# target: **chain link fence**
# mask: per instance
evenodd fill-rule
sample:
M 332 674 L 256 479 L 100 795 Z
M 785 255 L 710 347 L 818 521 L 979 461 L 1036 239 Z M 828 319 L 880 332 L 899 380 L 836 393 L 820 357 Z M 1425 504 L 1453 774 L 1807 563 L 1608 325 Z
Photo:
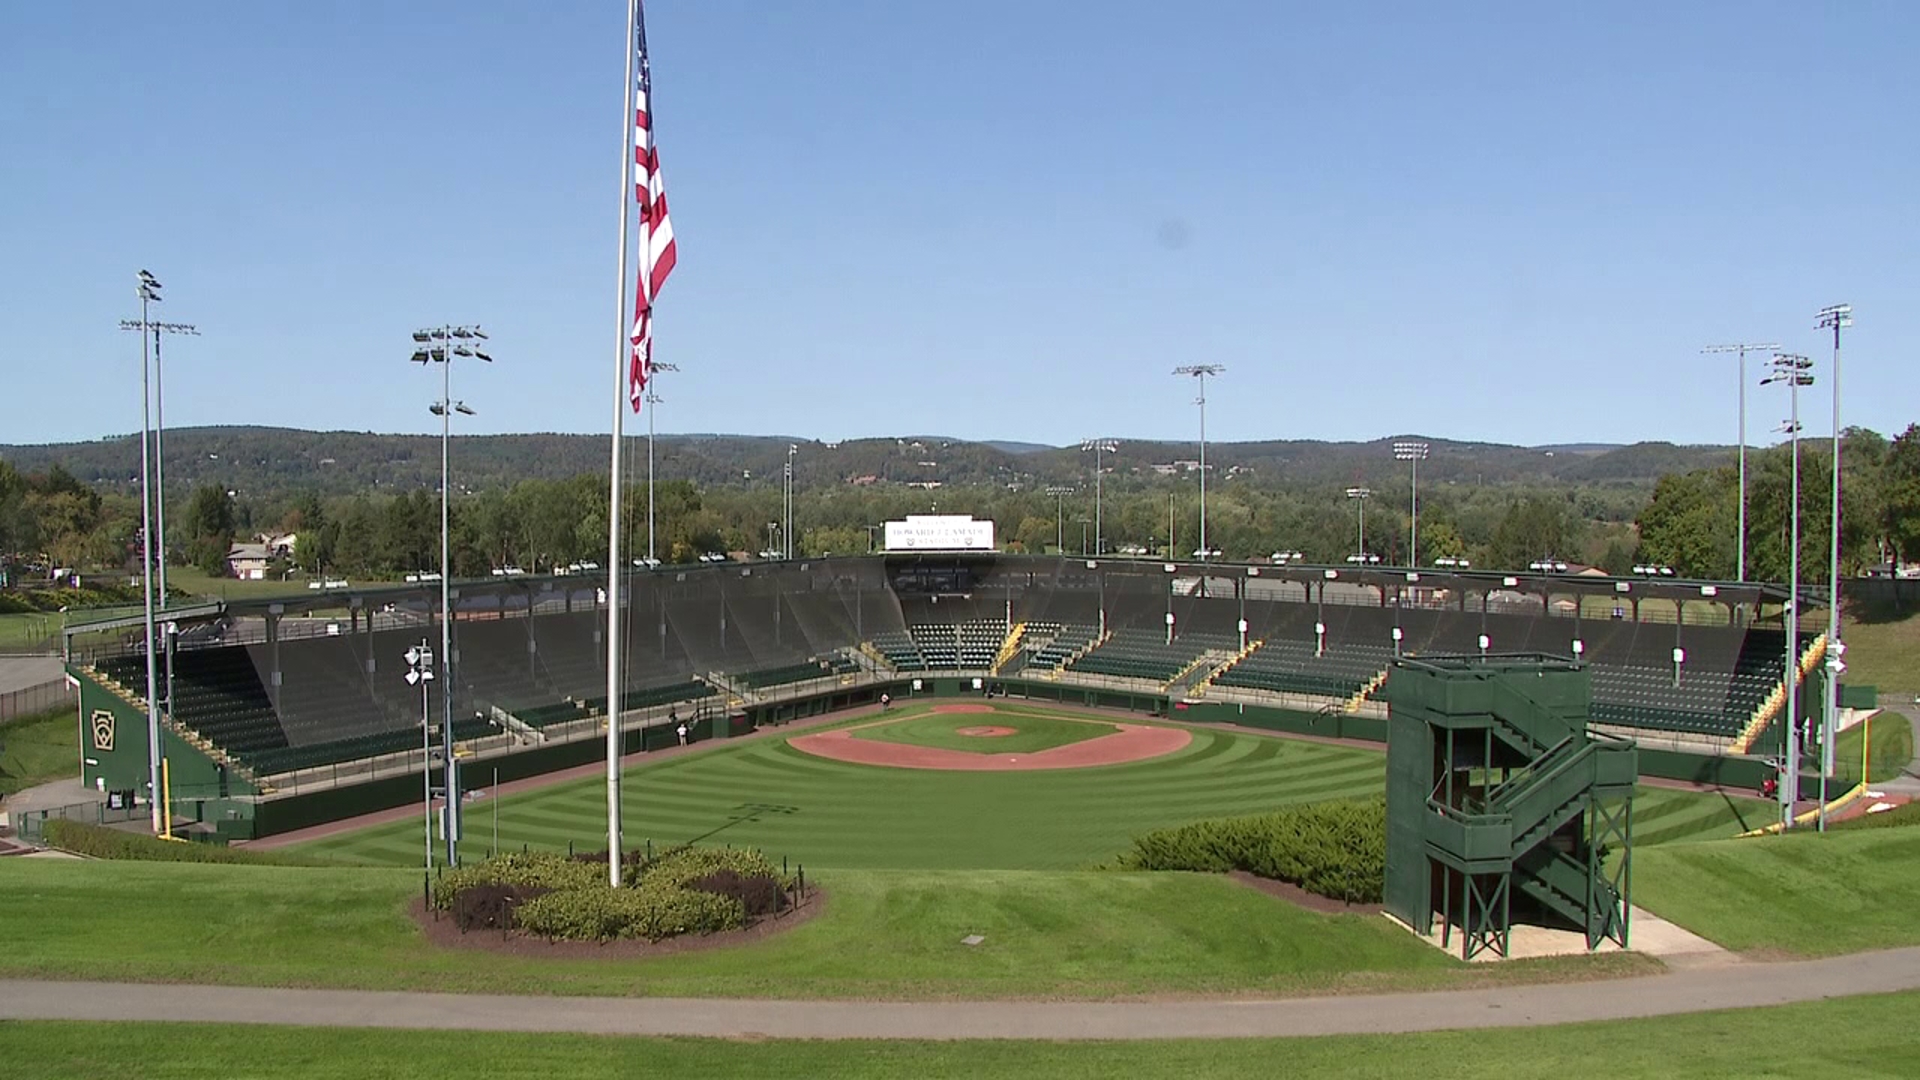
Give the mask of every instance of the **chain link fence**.
M 19 717 L 37 714 L 72 705 L 75 700 L 75 691 L 64 678 L 21 689 L 0 693 L 0 725 Z

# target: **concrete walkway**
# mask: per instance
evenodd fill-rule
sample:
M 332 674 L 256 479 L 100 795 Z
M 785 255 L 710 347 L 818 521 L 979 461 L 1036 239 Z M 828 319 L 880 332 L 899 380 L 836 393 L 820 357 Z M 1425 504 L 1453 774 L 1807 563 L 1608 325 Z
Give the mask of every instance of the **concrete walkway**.
M 1178 1001 L 1153 1003 L 951 1002 L 914 1003 L 646 998 L 581 998 L 77 982 L 0 981 L 0 1019 L 57 1019 L 107 1021 L 207 1021 L 311 1026 L 557 1032 L 628 1035 L 837 1039 L 1037 1039 L 1060 1040 L 1276 1037 L 1537 1026 L 1764 1006 L 1854 995 L 1920 989 L 1920 947 L 1811 961 L 1741 964 L 1609 981 L 1422 993 L 1265 1000 Z

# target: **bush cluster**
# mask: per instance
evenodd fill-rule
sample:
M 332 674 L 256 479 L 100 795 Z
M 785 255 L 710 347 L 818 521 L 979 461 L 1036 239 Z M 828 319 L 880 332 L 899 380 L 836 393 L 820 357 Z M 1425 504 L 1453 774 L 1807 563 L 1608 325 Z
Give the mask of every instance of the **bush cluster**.
M 511 851 L 486 860 L 445 871 L 435 879 L 432 889 L 432 903 L 442 911 L 452 911 L 457 894 L 468 888 L 491 885 L 546 889 L 556 891 L 588 888 L 605 882 L 605 871 L 592 865 L 568 859 L 565 855 L 546 852 L 515 853 Z
M 760 915 L 776 913 L 784 907 L 786 883 L 766 857 L 755 851 L 686 847 L 667 850 L 651 859 L 626 857 L 625 887 L 613 888 L 604 881 L 605 856 L 515 852 L 442 874 L 433 886 L 432 901 L 438 909 L 452 912 L 460 928 L 515 928 L 550 938 L 603 941 L 618 938 L 643 938 L 654 941 L 687 933 L 704 934 L 743 927 Z
M 1385 800 L 1318 802 L 1257 816 L 1213 819 L 1136 836 L 1133 848 L 1121 856 L 1117 864 L 1124 869 L 1217 872 L 1236 870 L 1294 884 L 1322 896 L 1353 903 L 1377 903 L 1383 898 L 1385 858 Z
M 510 929 L 517 925 L 516 912 L 519 905 L 552 891 L 542 886 L 522 886 L 498 884 L 482 884 L 465 888 L 456 893 L 453 900 L 452 914 L 456 924 L 462 931 L 482 929 Z
M 10 589 L 0 592 L 0 614 L 54 613 L 64 608 L 97 607 L 138 601 L 140 593 L 133 588 L 108 584 L 98 584 L 81 588 Z
M 82 855 L 111 860 L 288 865 L 313 865 L 296 857 L 209 844 L 166 840 L 141 833 L 128 832 L 87 823 L 55 818 L 45 822 L 44 837 L 49 846 Z

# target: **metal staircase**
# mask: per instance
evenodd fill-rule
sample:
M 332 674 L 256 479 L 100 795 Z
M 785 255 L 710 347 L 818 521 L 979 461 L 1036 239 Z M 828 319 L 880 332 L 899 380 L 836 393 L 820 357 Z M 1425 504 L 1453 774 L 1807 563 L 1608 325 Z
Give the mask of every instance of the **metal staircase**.
M 1574 662 L 1545 657 L 1400 661 L 1390 692 L 1388 907 L 1405 921 L 1428 933 L 1436 914 L 1443 921 L 1442 946 L 1450 947 L 1454 931 L 1462 932 L 1462 957 L 1468 959 L 1490 949 L 1507 956 L 1516 904 L 1535 921 L 1563 922 L 1581 930 L 1590 949 L 1609 939 L 1626 945 L 1632 796 L 1637 776 L 1637 753 L 1632 742 L 1593 735 L 1586 730 L 1587 673 Z

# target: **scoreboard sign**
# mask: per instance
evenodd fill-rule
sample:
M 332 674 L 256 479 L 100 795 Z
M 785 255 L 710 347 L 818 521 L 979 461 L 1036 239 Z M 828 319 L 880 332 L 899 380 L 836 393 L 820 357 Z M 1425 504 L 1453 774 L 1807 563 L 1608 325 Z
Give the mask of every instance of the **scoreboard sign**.
M 991 552 L 995 550 L 993 521 L 975 521 L 970 515 L 909 515 L 905 520 L 885 522 L 885 547 L 886 552 Z

